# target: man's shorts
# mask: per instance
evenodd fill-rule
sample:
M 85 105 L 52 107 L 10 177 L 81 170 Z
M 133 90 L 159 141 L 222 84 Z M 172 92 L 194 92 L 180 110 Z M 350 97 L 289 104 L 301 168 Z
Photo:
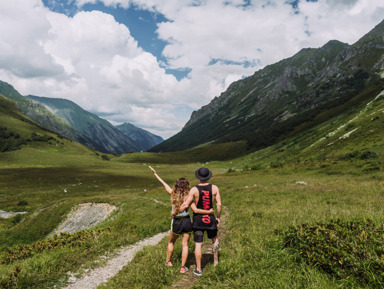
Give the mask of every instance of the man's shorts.
M 202 243 L 203 241 L 204 235 L 204 231 L 206 231 L 209 239 L 211 239 L 217 236 L 218 229 L 195 229 L 194 232 L 194 242 L 198 243 Z
M 171 228 L 173 234 L 180 235 L 187 233 L 191 233 L 192 231 L 192 224 L 190 216 L 185 216 L 187 217 L 180 218 L 176 218 L 172 219 Z

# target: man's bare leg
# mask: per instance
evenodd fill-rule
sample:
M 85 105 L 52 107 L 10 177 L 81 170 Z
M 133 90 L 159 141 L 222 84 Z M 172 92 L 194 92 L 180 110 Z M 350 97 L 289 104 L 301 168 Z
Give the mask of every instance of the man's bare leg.
M 219 241 L 218 237 L 213 237 L 215 238 L 212 238 L 213 258 L 214 256 L 214 266 L 215 268 L 219 261 Z
M 196 266 L 196 270 L 201 271 L 201 266 L 202 250 L 202 244 L 204 243 L 195 243 L 195 254 Z

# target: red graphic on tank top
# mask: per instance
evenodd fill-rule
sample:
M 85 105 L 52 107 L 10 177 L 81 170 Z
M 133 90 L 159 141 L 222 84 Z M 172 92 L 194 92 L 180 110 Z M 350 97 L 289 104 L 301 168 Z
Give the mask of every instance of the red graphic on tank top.
M 202 197 L 203 203 L 202 205 L 204 210 L 210 210 L 211 207 L 209 206 L 211 205 L 210 202 L 209 191 L 202 190 L 203 195 Z M 210 217 L 210 216 L 206 214 L 207 215 L 203 215 L 202 220 L 204 223 L 209 224 L 211 222 Z

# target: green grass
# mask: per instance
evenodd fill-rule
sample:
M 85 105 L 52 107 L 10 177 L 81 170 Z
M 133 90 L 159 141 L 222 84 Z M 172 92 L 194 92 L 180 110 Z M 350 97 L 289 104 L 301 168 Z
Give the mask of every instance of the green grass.
M 293 165 L 285 164 L 278 168 L 227 172 L 234 164 L 239 165 L 245 160 L 239 159 L 228 162 L 212 162 L 207 164 L 214 174 L 212 181 L 220 187 L 224 206 L 229 210 L 229 216 L 227 221 L 228 235 L 221 245 L 221 264 L 215 270 L 210 262 L 204 270 L 204 274 L 194 286 L 198 288 L 241 288 L 245 284 L 249 284 L 250 288 L 334 288 L 348 286 L 365 287 L 353 279 L 339 280 L 309 265 L 283 245 L 283 233 L 289 226 L 328 220 L 336 218 L 347 220 L 358 217 L 371 219 L 380 225 L 384 220 L 384 192 L 382 188 L 384 177 L 381 167 L 372 173 L 364 171 L 361 166 L 366 160 L 339 160 L 336 164 L 327 160 Z M 19 288 L 36 288 L 38 282 L 39 286 L 51 286 L 65 281 L 68 276 L 66 272 L 81 272 L 82 268 L 95 266 L 100 255 L 112 254 L 115 248 L 134 243 L 141 239 L 169 229 L 170 213 L 169 197 L 147 167 L 151 164 L 170 185 L 180 176 L 186 177 L 194 184 L 194 172 L 202 163 L 179 164 L 127 163 L 123 156 L 121 163 L 117 157 L 110 161 L 103 161 L 93 153 L 82 157 L 73 154 L 60 159 L 56 153 L 55 167 L 49 155 L 34 168 L 26 151 L 6 152 L 6 159 L 20 160 L 1 169 L 1 198 L 0 209 L 29 211 L 17 225 L 10 220 L 1 220 L 0 237 L 1 249 L 19 244 L 29 244 L 45 238 L 60 222 L 74 205 L 84 202 L 107 202 L 117 206 L 119 210 L 97 228 L 111 227 L 112 231 L 107 237 L 89 241 L 79 248 L 61 248 L 34 255 L 29 258 L 2 265 L 0 270 L 1 282 L 5 282 L 18 265 L 21 269 L 17 280 Z M 110 281 L 105 287 L 112 288 L 119 286 L 135 288 L 150 287 L 159 288 L 169 286 L 180 277 L 178 272 L 181 252 L 180 241 L 176 246 L 174 256 L 175 267 L 170 269 L 163 266 L 166 248 L 166 239 L 157 246 L 148 248 L 139 253 L 132 263 Z M 21 200 L 28 201 L 28 206 L 17 206 Z M 141 276 L 151 276 L 144 285 Z M 193 257 L 193 242 L 191 241 L 189 254 Z M 26 158 L 25 163 L 21 162 L 20 155 Z M 379 155 L 375 162 L 382 162 Z
M 112 256 L 116 249 L 136 242 L 141 239 L 169 230 L 171 205 L 167 194 L 147 166 L 152 165 L 162 178 L 171 185 L 180 177 L 187 177 L 193 186 L 196 182 L 194 175 L 196 169 L 205 165 L 213 171 L 212 182 L 219 186 L 222 196 L 222 202 L 228 212 L 226 238 L 221 242 L 220 265 L 214 269 L 212 263 L 208 263 L 201 278 L 193 284 L 194 288 L 309 288 L 369 288 L 356 277 L 343 278 L 323 272 L 318 265 L 310 264 L 293 249 L 284 245 L 284 233 L 291 226 L 299 226 L 305 223 L 329 222 L 334 219 L 346 221 L 357 219 L 371 219 L 378 226 L 384 223 L 384 142 L 382 136 L 384 100 L 380 96 L 368 105 L 363 105 L 270 147 L 241 157 L 225 160 L 237 149 L 246 152 L 245 143 L 209 144 L 183 152 L 169 153 L 135 153 L 117 157 L 108 154 L 109 161 L 104 160 L 101 154 L 66 139 L 61 139 L 52 134 L 60 143 L 32 142 L 18 150 L 0 153 L 0 210 L 29 212 L 16 219 L 0 219 L 0 254 L 10 247 L 45 240 L 76 204 L 87 202 L 106 202 L 119 207 L 108 219 L 96 226 L 97 229 L 111 228 L 111 232 L 99 238 L 85 241 L 78 247 L 64 247 L 41 252 L 0 266 L 0 283 L 12 288 L 44 288 L 65 284 L 70 273 L 81 274 L 85 268 L 95 267 L 106 261 L 99 256 Z M 168 288 L 180 278 L 179 270 L 181 249 L 180 241 L 176 242 L 173 268 L 165 268 L 166 239 L 158 245 L 146 248 L 138 254 L 133 261 L 103 287 L 108 288 Z M 8 118 L 8 127 L 21 134 L 30 135 L 32 124 Z M 193 242 L 190 241 L 190 255 L 193 263 Z M 357 128 L 347 139 L 341 136 Z M 28 205 L 20 206 L 20 201 L 26 201 Z M 39 131 L 35 126 L 32 131 Z
M 373 179 L 371 175 L 357 172 L 353 175 L 347 174 L 327 175 L 311 169 L 303 167 L 295 171 L 287 168 L 250 171 L 216 175 L 212 181 L 220 186 L 224 205 L 229 212 L 227 223 L 228 232 L 225 240 L 221 241 L 221 263 L 214 270 L 211 262 L 204 269 L 204 275 L 195 283 L 193 288 L 244 288 L 245 283 L 250 288 L 367 288 L 355 278 L 340 279 L 325 273 L 301 259 L 294 251 L 284 246 L 284 233 L 290 226 L 329 220 L 337 218 L 348 220 L 356 218 L 368 218 L 381 225 L 384 220 L 384 210 L 382 206 L 384 199 L 384 192 L 381 188 L 384 177 L 382 173 L 376 174 Z M 180 242 L 176 242 L 174 257 L 175 268 L 168 268 L 163 266 L 166 248 L 166 239 L 161 244 L 144 250 L 127 266 L 102 288 L 161 288 L 171 286 L 173 281 L 180 278 L 179 270 L 181 249 Z M 193 259 L 193 241 L 190 245 L 190 254 Z M 142 276 L 149 276 L 144 281 Z M 305 181 L 306 185 L 300 184 Z

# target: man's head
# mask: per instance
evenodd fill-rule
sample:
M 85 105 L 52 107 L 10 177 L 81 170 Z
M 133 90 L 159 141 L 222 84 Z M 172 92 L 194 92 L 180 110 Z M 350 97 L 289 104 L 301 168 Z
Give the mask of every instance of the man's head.
M 212 176 L 212 172 L 208 169 L 204 167 L 202 167 L 195 171 L 195 177 L 201 181 L 208 181 Z

